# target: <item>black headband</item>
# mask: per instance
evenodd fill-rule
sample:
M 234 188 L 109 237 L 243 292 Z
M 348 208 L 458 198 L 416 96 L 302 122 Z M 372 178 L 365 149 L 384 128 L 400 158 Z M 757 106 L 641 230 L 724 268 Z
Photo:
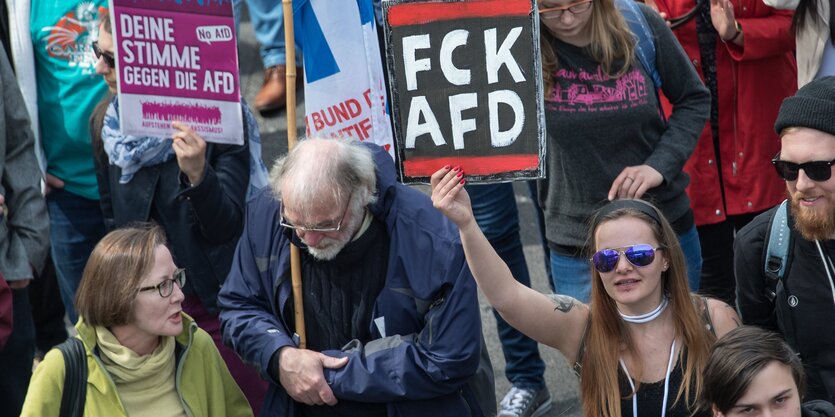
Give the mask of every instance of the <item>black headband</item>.
M 600 208 L 595 217 L 595 226 L 599 224 L 602 218 L 620 209 L 633 209 L 645 214 L 651 218 L 661 227 L 660 215 L 655 208 L 645 201 L 638 199 L 618 199 L 620 200 L 615 200 Z

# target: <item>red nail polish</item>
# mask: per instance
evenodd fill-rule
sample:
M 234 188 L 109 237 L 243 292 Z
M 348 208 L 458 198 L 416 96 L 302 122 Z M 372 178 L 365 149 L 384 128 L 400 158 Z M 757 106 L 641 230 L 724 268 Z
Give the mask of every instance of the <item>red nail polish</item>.
M 466 179 L 461 179 L 460 184 L 462 184 L 462 185 L 466 183 Z
M 462 177 L 463 175 L 463 171 L 459 172 L 456 176 L 458 177 Z
M 445 165 L 443 168 L 444 170 L 448 170 L 450 169 L 450 165 Z
M 455 166 L 453 169 L 453 171 L 460 171 L 461 167 L 460 169 L 460 166 Z

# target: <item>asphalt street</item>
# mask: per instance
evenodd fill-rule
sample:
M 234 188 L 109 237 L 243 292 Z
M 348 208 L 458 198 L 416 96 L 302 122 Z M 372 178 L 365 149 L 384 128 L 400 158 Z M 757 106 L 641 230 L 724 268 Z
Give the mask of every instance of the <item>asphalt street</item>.
M 553 399 L 553 408 L 542 417 L 577 417 L 581 415 L 578 396 L 578 382 L 560 353 L 552 348 L 540 345 L 540 351 L 546 366 L 545 378 Z M 528 194 L 528 187 L 521 183 L 514 184 L 520 216 L 522 239 L 533 287 L 541 292 L 550 292 L 548 281 L 544 267 L 545 258 L 540 244 L 534 216 L 533 202 Z M 242 93 L 248 102 L 252 102 L 259 90 L 263 81 L 263 71 L 256 41 L 247 15 L 241 17 L 241 23 L 238 35 Z M 260 128 L 263 145 L 263 157 L 267 166 L 271 167 L 275 158 L 287 151 L 287 115 L 285 110 L 265 117 L 256 113 Z M 488 345 L 495 373 L 497 400 L 500 400 L 510 385 L 504 375 L 504 361 L 495 326 L 495 321 L 491 308 L 480 294 L 480 306 L 482 317 L 484 336 Z M 304 135 L 304 101 L 303 88 L 298 88 L 296 114 L 299 138 Z

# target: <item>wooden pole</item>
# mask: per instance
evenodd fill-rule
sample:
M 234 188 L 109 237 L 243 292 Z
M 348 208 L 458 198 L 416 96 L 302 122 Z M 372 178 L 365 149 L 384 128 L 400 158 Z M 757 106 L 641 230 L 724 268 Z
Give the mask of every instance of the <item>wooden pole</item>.
M 297 139 L 296 114 L 296 73 L 294 27 L 292 0 L 282 0 L 285 34 L 286 66 L 286 102 L 287 120 L 288 150 L 292 150 L 296 143 Z M 303 302 L 300 257 L 299 248 L 291 243 L 291 274 L 294 305 L 295 330 L 299 337 L 299 348 L 306 349 L 306 337 Z

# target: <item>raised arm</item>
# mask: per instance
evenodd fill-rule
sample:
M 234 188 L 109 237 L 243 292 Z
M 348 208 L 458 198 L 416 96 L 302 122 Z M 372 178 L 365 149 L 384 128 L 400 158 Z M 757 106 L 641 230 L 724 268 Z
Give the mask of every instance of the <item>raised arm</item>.
M 570 360 L 574 359 L 588 319 L 588 310 L 587 306 L 568 296 L 559 296 L 549 297 L 521 284 L 514 279 L 508 267 L 497 254 L 479 228 L 474 218 L 467 192 L 463 188 L 465 182 L 461 170 L 457 168 L 445 167 L 435 173 L 431 178 L 433 205 L 459 227 L 461 239 L 468 265 L 479 287 L 490 303 L 509 324 L 535 340 L 558 349 Z

